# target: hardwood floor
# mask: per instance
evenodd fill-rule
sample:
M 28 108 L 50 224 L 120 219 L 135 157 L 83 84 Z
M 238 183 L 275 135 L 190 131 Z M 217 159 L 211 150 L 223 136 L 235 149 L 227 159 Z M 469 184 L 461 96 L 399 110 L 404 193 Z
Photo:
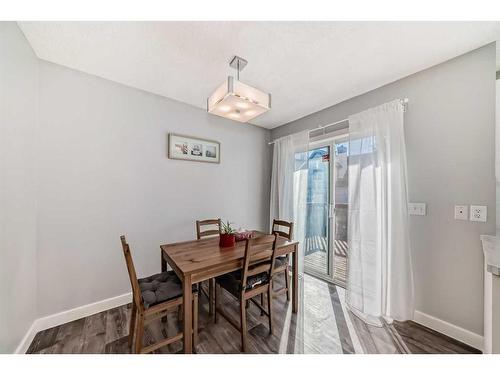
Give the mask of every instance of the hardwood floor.
M 292 314 L 290 303 L 286 302 L 285 294 L 276 298 L 273 305 L 275 312 L 274 318 L 275 330 L 274 335 L 269 335 L 268 327 L 265 316 L 261 317 L 257 308 L 251 304 L 248 313 L 248 353 L 321 353 L 326 354 L 347 353 L 477 353 L 478 351 L 464 344 L 412 322 L 396 322 L 392 325 L 379 328 L 367 325 L 349 312 L 344 303 L 345 290 L 305 274 L 302 288 L 303 294 L 300 299 L 299 314 Z M 33 353 L 129 353 L 127 341 L 130 306 L 125 305 L 40 332 L 36 335 L 27 352 Z M 207 299 L 203 296 L 200 300 L 200 322 L 198 353 L 240 353 L 239 348 L 240 343 L 239 334 L 229 323 L 222 319 L 216 325 L 208 315 Z M 180 327 L 176 313 L 171 313 L 166 322 L 156 321 L 146 328 L 145 344 L 149 344 L 178 331 Z M 221 291 L 222 302 L 231 316 L 238 320 L 238 303 L 227 293 Z M 178 342 L 160 349 L 158 353 L 176 353 L 182 351 L 182 343 Z
M 434 353 L 447 354 L 460 353 L 464 354 L 471 353 L 481 353 L 480 351 L 456 340 L 453 340 L 446 336 L 414 322 L 407 322 L 403 323 L 399 322 L 395 322 L 394 327 L 405 344 L 412 353 L 419 354 L 425 354 L 430 352 Z

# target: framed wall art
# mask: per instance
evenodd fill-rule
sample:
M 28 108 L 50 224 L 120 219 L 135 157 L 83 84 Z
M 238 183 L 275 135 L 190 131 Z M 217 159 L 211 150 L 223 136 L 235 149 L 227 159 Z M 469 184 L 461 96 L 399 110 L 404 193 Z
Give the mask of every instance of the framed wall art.
M 216 141 L 170 133 L 168 135 L 168 158 L 173 159 L 216 163 L 220 163 L 220 143 Z

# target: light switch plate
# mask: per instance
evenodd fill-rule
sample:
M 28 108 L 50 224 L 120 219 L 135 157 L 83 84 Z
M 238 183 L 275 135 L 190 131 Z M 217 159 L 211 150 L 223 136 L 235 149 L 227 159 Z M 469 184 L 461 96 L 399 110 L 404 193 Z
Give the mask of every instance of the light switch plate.
M 426 215 L 426 203 L 408 203 L 408 211 L 409 215 L 424 216 Z
M 468 206 L 464 205 L 456 205 L 455 208 L 455 212 L 454 216 L 456 220 L 468 220 L 469 216 L 468 215 Z
M 485 222 L 487 221 L 487 206 L 483 206 L 471 205 L 470 208 L 470 221 Z

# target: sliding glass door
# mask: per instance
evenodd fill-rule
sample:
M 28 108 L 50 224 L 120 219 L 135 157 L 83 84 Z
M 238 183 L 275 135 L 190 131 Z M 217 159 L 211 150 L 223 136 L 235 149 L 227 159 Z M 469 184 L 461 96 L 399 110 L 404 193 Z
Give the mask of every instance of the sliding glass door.
M 333 179 L 333 201 L 331 213 L 331 220 L 333 228 L 332 234 L 333 242 L 332 246 L 333 254 L 333 281 L 337 284 L 345 287 L 347 272 L 348 247 L 347 243 L 348 215 L 348 149 L 349 145 L 347 137 L 334 140 L 334 163 L 332 167 Z
M 305 236 L 304 257 L 304 272 L 321 277 L 328 277 L 331 273 L 330 266 L 330 253 L 329 249 L 330 245 L 330 226 L 329 213 L 331 197 L 330 181 L 331 177 L 330 164 L 331 145 L 325 144 L 310 150 L 308 154 L 308 175 L 307 188 Z
M 312 143 L 307 153 L 299 153 L 295 156 L 297 161 L 303 161 L 307 159 L 308 172 L 306 210 L 304 271 L 314 276 L 334 282 L 341 286 L 345 285 L 348 252 L 347 245 L 347 167 L 348 143 L 345 137 Z

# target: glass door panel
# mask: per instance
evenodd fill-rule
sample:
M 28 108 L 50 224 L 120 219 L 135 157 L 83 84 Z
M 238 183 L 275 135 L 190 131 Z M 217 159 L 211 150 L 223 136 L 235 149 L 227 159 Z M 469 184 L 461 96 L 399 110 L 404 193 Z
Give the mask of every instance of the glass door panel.
M 304 258 L 304 271 L 309 274 L 335 283 L 340 286 L 345 287 L 346 282 L 348 253 L 347 240 L 348 216 L 348 150 L 349 144 L 347 136 L 313 144 L 311 149 L 307 152 L 297 153 L 294 158 L 297 165 L 306 165 L 308 170 L 307 183 L 307 189 Z
M 347 138 L 335 140 L 334 145 L 335 153 L 332 173 L 333 173 L 334 196 L 333 225 L 334 229 L 332 230 L 333 242 L 333 281 L 340 286 L 345 286 L 346 282 L 348 250 L 347 241 L 348 217 L 348 151 L 349 143 Z
M 328 145 L 312 149 L 308 153 L 308 173 L 307 196 L 307 206 L 305 236 L 305 260 L 304 269 L 307 273 L 324 278 L 331 278 L 332 272 L 330 250 L 330 183 L 331 173 L 330 162 L 331 146 Z

